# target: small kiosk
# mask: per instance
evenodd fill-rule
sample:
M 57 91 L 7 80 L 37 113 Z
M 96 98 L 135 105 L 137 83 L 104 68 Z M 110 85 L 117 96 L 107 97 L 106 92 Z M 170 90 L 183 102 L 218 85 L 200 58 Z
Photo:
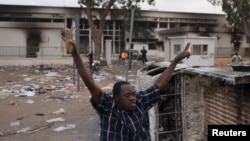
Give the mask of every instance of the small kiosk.
M 175 37 L 169 37 L 169 46 L 167 47 L 165 47 L 165 56 L 164 61 L 170 61 L 179 53 L 184 50 L 185 46 L 188 42 L 190 42 L 190 46 L 189 50 L 191 53 L 192 54 L 189 59 L 184 59 L 182 63 L 183 63 L 189 66 L 214 66 L 214 55 L 215 47 L 216 37 L 196 37 L 182 36 L 179 36 Z

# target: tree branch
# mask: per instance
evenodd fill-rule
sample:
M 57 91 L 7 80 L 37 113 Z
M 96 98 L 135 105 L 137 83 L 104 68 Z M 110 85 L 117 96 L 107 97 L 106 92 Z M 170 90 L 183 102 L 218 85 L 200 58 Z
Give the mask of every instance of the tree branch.
M 110 0 L 107 6 L 102 14 L 101 13 L 99 25 L 100 30 L 104 29 L 106 25 L 106 21 L 105 20 L 108 14 L 109 13 L 111 8 L 114 4 L 114 1 L 116 0 Z

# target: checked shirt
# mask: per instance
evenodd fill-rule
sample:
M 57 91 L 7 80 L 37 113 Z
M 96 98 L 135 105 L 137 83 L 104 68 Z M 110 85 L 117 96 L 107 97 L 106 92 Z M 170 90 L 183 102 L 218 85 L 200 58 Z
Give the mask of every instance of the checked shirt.
M 150 141 L 150 136 L 149 129 L 150 131 L 149 122 L 148 111 L 157 103 L 161 100 L 161 96 L 163 93 L 158 88 L 156 84 L 154 84 L 145 91 L 140 91 L 136 93 L 136 99 L 137 107 L 135 111 L 129 112 L 119 109 L 114 100 L 111 94 L 102 93 L 100 100 L 101 100 L 100 104 L 96 105 L 93 102 L 92 104 L 95 109 L 100 117 L 101 122 L 100 127 L 101 125 L 101 129 L 100 140 L 103 141 Z

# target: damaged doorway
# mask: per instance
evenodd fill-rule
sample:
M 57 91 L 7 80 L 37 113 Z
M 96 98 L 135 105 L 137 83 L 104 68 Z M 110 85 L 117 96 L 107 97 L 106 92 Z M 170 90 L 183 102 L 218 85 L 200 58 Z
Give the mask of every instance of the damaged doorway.
M 37 57 L 37 52 L 39 51 L 39 47 L 41 39 L 41 35 L 40 32 L 36 31 L 32 31 L 28 32 L 27 40 L 27 44 L 26 57 L 35 58 Z
M 158 127 L 158 131 L 156 133 L 156 141 L 182 141 L 182 120 L 181 101 L 181 76 L 179 75 L 174 75 L 171 79 L 166 88 L 164 91 L 165 95 L 162 98 L 162 102 L 158 104 L 156 115 L 158 122 L 156 122 L 156 126 Z
M 182 78 L 180 74 L 178 72 L 178 66 L 172 77 L 167 85 L 163 91 L 165 95 L 162 95 L 162 101 L 153 107 L 149 112 L 150 125 L 151 133 L 151 140 L 156 141 L 182 141 L 183 137 L 182 122 L 182 111 L 181 84 Z M 144 89 L 150 86 L 160 75 L 166 68 L 167 70 L 167 63 L 165 64 L 160 64 L 155 63 L 157 64 L 152 64 L 145 67 L 141 69 L 137 72 L 137 89 L 139 90 Z

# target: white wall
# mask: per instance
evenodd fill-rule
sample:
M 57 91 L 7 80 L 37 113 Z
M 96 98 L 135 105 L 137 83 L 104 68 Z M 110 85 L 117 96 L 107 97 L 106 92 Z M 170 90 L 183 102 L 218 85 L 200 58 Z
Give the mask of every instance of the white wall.
M 18 56 L 24 57 L 26 56 L 27 48 L 27 44 L 28 32 L 37 31 L 41 34 L 41 41 L 39 45 L 39 52 L 37 52 L 37 57 L 44 56 L 61 56 L 65 54 L 66 54 L 66 50 L 64 46 L 60 37 L 61 37 L 61 30 L 59 29 L 28 29 L 22 28 L 24 29 L 14 28 L 0 28 L 0 33 L 4 36 L 1 36 L 0 41 L 1 42 L 0 49 L 0 55 L 3 56 L 11 56 L 9 57 Z
M 61 56 L 66 54 L 66 49 L 63 45 L 61 38 L 59 38 L 61 35 L 61 30 L 59 29 L 44 29 L 42 30 L 41 31 L 41 39 L 42 37 L 40 44 L 40 48 L 39 52 L 37 52 L 38 57 L 41 56 Z
M 0 44 L 1 42 L 0 49 L 0 56 L 6 56 L 4 55 L 13 56 L 19 56 L 19 54 L 23 55 L 24 57 L 26 54 L 26 35 L 23 29 L 18 29 L 4 28 L 0 28 L 0 32 L 2 35 L 0 39 Z

